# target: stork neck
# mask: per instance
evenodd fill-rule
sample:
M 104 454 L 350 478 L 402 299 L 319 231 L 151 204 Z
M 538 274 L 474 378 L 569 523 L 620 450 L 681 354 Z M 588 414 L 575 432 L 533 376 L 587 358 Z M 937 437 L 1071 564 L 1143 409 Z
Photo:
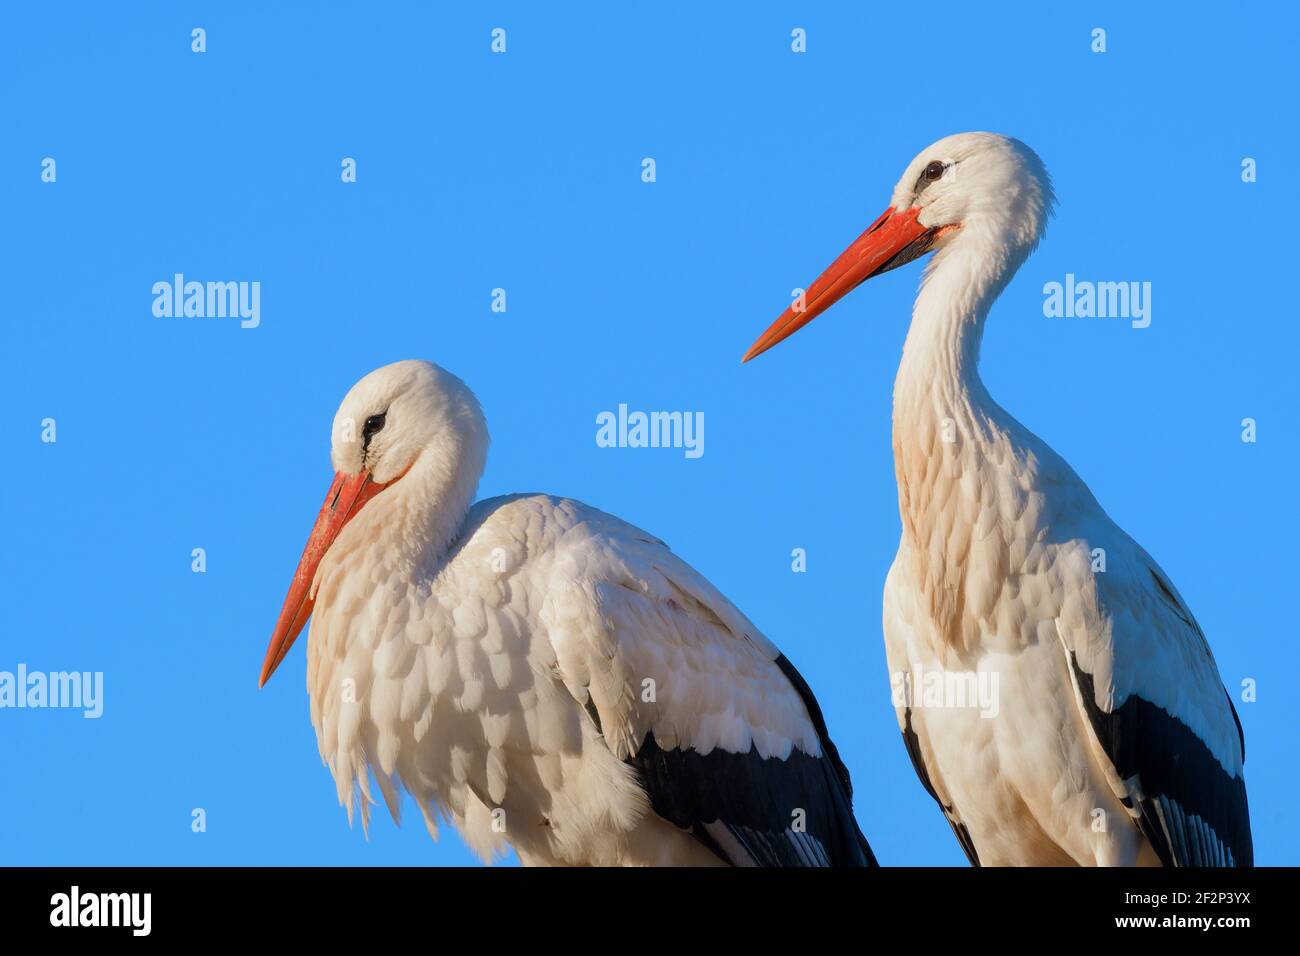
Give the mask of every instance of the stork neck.
M 403 493 L 393 501 L 390 529 L 395 529 L 395 540 L 426 561 L 443 557 L 459 536 L 465 517 L 473 501 L 485 462 L 485 456 L 476 449 L 466 448 L 467 442 L 457 442 L 463 447 L 428 449 L 422 454 L 405 477 L 393 488 Z
M 984 321 L 991 305 L 1025 256 L 1015 256 L 970 234 L 957 237 L 936 255 L 918 296 L 894 389 L 893 448 L 904 537 L 915 555 L 935 552 L 935 537 L 946 534 L 941 502 L 947 502 L 961 514 L 972 513 L 955 500 L 983 486 L 981 482 L 962 481 L 963 476 L 984 473 L 993 481 L 1014 477 L 1006 469 L 1015 467 L 1007 445 L 1015 424 L 988 394 L 977 370 Z M 941 558 L 924 573 L 955 587 L 950 577 L 962 571 Z
M 400 579 L 415 582 L 423 571 L 436 568 L 459 535 L 485 465 L 485 452 L 457 438 L 424 450 L 403 477 L 377 496 L 348 524 L 326 556 L 326 563 L 344 565 L 355 559 L 372 562 L 389 569 L 402 571 Z
M 1025 257 L 1009 251 L 996 237 L 974 229 L 964 229 L 936 254 L 917 297 L 894 389 L 894 424 L 896 443 L 901 429 L 920 424 L 919 419 L 953 420 L 957 425 L 976 424 L 983 406 L 992 404 L 977 371 L 985 319 L 989 309 Z

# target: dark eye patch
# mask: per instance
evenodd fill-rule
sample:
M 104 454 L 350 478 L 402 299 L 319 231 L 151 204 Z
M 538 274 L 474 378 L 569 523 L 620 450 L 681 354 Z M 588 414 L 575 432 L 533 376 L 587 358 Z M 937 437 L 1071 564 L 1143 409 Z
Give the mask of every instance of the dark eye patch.
M 918 178 L 915 188 L 916 195 L 918 195 L 931 184 L 939 180 L 947 169 L 947 165 L 940 161 L 932 161 L 927 165 Z
M 384 412 L 371 416 L 364 422 L 362 435 L 363 441 L 363 455 L 368 446 L 370 441 L 374 434 L 382 430 L 386 422 L 386 411 Z

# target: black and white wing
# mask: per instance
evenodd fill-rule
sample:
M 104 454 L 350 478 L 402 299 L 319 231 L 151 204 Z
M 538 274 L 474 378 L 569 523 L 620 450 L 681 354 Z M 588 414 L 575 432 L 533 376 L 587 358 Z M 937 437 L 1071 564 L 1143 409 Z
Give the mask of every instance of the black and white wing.
M 1081 711 L 1113 769 L 1111 785 L 1166 866 L 1252 866 L 1253 851 L 1243 767 L 1246 749 L 1240 721 L 1205 638 L 1190 611 L 1154 561 L 1138 548 L 1132 560 L 1097 575 L 1097 607 L 1079 609 L 1073 620 L 1058 620 L 1058 628 L 1068 660 Z
M 790 662 L 723 595 L 658 540 L 613 517 L 588 508 L 583 525 L 571 531 L 545 612 L 562 682 L 592 718 L 611 751 L 634 767 L 654 812 L 696 838 L 724 860 L 738 866 L 874 866 L 875 860 L 852 815 L 850 777 L 827 733 L 822 713 L 809 687 Z

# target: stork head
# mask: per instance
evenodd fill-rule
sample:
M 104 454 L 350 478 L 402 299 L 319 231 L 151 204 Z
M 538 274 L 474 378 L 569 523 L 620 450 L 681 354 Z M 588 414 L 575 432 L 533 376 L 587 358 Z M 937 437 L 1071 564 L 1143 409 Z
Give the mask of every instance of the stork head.
M 1034 248 L 1042 236 L 1054 200 L 1049 176 L 1039 157 L 1021 142 L 998 134 L 975 132 L 949 136 L 924 149 L 909 164 L 894 189 L 889 208 L 831 264 L 749 349 L 742 361 L 750 360 L 802 328 L 862 282 L 898 267 L 932 251 L 941 259 L 946 249 L 978 241 L 1003 260 L 1005 269 L 1015 269 Z
M 316 571 L 343 529 L 370 502 L 418 466 L 433 475 L 437 485 L 476 483 L 485 463 L 488 438 L 485 419 L 474 395 L 462 381 L 429 361 L 409 360 L 386 365 L 366 375 L 348 391 L 333 420 L 331 454 L 335 475 L 296 570 L 264 660 L 259 686 L 264 685 L 290 648 L 312 612 Z
M 332 431 L 331 460 L 337 474 L 352 476 L 368 474 L 372 483 L 385 487 L 403 476 L 426 449 L 460 453 L 467 444 L 485 444 L 486 426 L 477 400 L 463 381 L 432 363 L 420 360 L 404 360 L 382 367 L 367 374 L 348 391 L 335 415 Z

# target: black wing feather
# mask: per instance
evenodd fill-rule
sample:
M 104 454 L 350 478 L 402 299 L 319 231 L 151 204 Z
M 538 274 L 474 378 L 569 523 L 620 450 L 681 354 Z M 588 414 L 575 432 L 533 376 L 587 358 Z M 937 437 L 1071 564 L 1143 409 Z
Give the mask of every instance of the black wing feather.
M 911 717 L 911 708 L 906 708 L 903 735 L 905 747 L 914 768 L 924 788 L 940 808 L 971 865 L 977 867 L 981 866 L 975 846 L 968 830 L 958 817 L 955 806 L 944 804 L 932 784 L 921 753 L 919 740 L 912 726 Z
M 875 866 L 876 860 L 852 813 L 850 777 L 827 733 L 822 713 L 806 682 L 783 655 L 775 661 L 799 693 L 820 738 L 823 754 L 817 758 L 794 748 L 786 759 L 761 757 L 753 746 L 747 753 L 733 753 L 717 748 L 705 755 L 693 749 L 663 749 L 649 732 L 635 755 L 627 761 L 636 768 L 655 813 L 692 834 L 720 858 L 737 864 L 705 827 L 723 825 L 754 864 L 761 866 L 803 867 L 818 866 Z M 795 828 L 802 817 L 803 831 Z
M 1134 693 L 1120 707 L 1109 713 L 1096 704 L 1093 676 L 1081 669 L 1072 651 L 1069 658 L 1093 730 L 1122 780 L 1137 780 L 1138 825 L 1166 866 L 1253 866 L 1253 847 L 1244 777 L 1229 774 L 1199 736 L 1182 720 Z

